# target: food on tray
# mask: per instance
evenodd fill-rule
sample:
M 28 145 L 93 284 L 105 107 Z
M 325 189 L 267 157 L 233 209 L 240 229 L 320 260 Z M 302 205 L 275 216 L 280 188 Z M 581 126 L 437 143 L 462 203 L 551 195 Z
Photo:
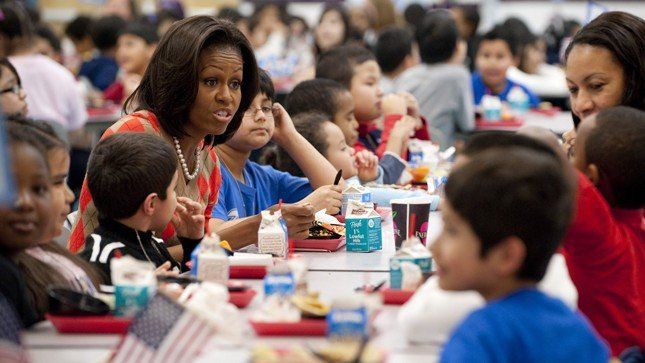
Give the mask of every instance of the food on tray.
M 385 358 L 384 352 L 379 348 L 369 343 L 363 347 L 361 353 L 361 341 L 337 341 L 329 343 L 325 343 L 323 346 L 311 348 L 299 345 L 286 349 L 277 349 L 267 346 L 259 346 L 253 349 L 251 358 L 253 363 L 287 363 L 294 362 L 303 363 L 336 362 L 340 363 L 351 362 L 372 363 L 383 362 Z M 361 354 L 360 359 L 356 359 L 358 354 Z
M 253 321 L 262 322 L 299 322 L 301 319 L 301 315 L 300 310 L 293 305 L 288 298 L 285 298 L 280 295 L 272 295 L 267 297 L 258 310 L 254 312 L 252 319 Z
M 303 317 L 315 317 L 320 318 L 324 317 L 328 314 L 330 310 L 330 306 L 319 300 L 318 293 L 310 293 L 306 295 L 294 295 L 291 299 L 292 304 L 297 307 L 300 311 Z

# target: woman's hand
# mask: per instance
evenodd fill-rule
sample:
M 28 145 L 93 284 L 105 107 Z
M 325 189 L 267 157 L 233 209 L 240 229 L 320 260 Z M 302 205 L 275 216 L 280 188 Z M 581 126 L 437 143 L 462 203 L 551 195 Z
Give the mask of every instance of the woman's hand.
M 356 153 L 354 157 L 356 166 L 358 171 L 358 176 L 361 182 L 364 183 L 374 181 L 378 177 L 379 165 L 379 159 L 375 154 L 368 150 L 363 150 Z
M 318 188 L 301 201 L 303 202 L 310 203 L 313 207 L 315 211 L 326 209 L 326 213 L 332 215 L 339 213 L 342 203 L 342 190 L 341 186 L 327 185 Z
M 193 239 L 201 239 L 204 235 L 204 226 L 205 222 L 204 209 L 201 204 L 185 197 L 178 197 L 176 209 L 171 221 L 175 228 L 177 236 Z
M 284 147 L 284 145 L 292 140 L 292 136 L 298 133 L 295 127 L 291 118 L 283 106 L 278 103 L 274 103 L 272 110 L 275 124 L 275 128 L 272 140 L 277 144 Z

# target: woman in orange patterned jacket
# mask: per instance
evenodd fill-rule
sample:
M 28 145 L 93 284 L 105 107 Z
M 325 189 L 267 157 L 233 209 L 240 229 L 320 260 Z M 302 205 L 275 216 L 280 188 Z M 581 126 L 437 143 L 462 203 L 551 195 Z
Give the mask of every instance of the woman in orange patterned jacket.
M 224 142 L 233 135 L 240 125 L 243 116 L 257 92 L 258 82 L 257 63 L 248 40 L 230 23 L 207 16 L 196 16 L 175 23 L 162 38 L 155 52 L 139 86 L 126 102 L 123 109 L 126 113 L 135 111 L 115 123 L 104 133 L 103 137 L 122 132 L 144 132 L 158 135 L 172 145 L 179 159 L 177 194 L 198 201 L 205 209 L 206 229 L 216 200 L 221 183 L 219 164 L 213 146 Z M 73 252 L 82 251 L 85 237 L 98 225 L 98 215 L 85 179 L 81 193 L 78 217 L 72 229 L 68 247 Z M 164 231 L 158 231 L 169 246 L 177 246 L 169 248 L 174 258 L 181 258 L 182 252 L 176 238 L 173 226 L 169 224 Z

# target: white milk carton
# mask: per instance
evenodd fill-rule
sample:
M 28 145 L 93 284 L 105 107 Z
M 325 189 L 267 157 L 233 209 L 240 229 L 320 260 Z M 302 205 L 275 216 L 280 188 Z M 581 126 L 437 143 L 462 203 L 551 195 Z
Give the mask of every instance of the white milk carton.
M 197 273 L 197 277 L 199 280 L 219 283 L 224 285 L 228 282 L 229 276 L 229 265 L 228 256 L 220 246 L 220 239 L 218 235 L 212 232 L 210 235 L 205 236 L 201 243 L 197 256 L 197 261 L 196 265 Z
M 288 243 L 288 236 L 286 224 L 281 215 L 281 211 L 272 212 L 268 211 L 261 211 L 262 219 L 258 232 L 258 252 L 260 253 L 271 254 L 280 257 L 284 257 L 287 255 Z
M 408 263 L 418 266 L 420 273 L 430 273 L 432 269 L 432 260 L 430 252 L 422 243 L 418 237 L 412 237 L 407 239 L 403 242 L 402 246 L 390 260 L 390 288 L 395 289 L 405 289 L 407 285 L 418 285 L 421 281 L 421 276 L 414 277 L 415 282 L 410 282 L 406 283 L 406 280 L 411 280 L 413 276 L 406 276 L 406 274 L 415 274 L 412 268 L 406 268 L 405 264 Z
M 348 204 L 348 208 L 345 221 L 346 231 L 346 250 L 349 252 L 370 252 L 382 249 L 381 217 L 374 209 L 373 203 L 361 203 L 351 199 Z
M 368 188 L 364 187 L 359 184 L 351 184 L 342 193 L 343 197 L 341 213 L 342 215 L 346 215 L 349 200 L 354 200 L 360 202 L 371 202 L 371 193 Z

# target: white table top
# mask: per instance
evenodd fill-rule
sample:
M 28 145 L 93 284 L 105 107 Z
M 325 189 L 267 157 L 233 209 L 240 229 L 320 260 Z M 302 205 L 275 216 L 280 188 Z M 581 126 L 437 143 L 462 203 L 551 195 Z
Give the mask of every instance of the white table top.
M 356 288 L 368 284 L 374 285 L 389 278 L 389 258 L 395 253 L 391 219 L 385 219 L 383 226 L 383 250 L 371 253 L 349 253 L 344 250 L 331 253 L 301 253 L 307 259 L 310 269 L 307 278 L 309 291 L 319 291 L 322 300 L 329 302 L 347 295 Z M 34 362 L 81 362 L 104 361 L 120 340 L 120 335 L 58 334 L 50 322 L 42 322 L 23 334 L 23 342 Z M 396 318 L 399 307 L 386 306 L 375 322 L 377 331 L 374 342 L 388 351 L 388 361 L 393 362 L 436 361 L 437 347 L 425 347 L 409 346 L 398 332 Z M 262 344 L 278 347 L 287 347 L 296 344 L 319 344 L 325 341 L 325 337 L 253 337 L 246 340 L 242 346 L 233 348 L 216 348 L 200 357 L 200 361 L 207 362 L 217 361 L 236 362 L 248 362 L 250 350 L 255 346 Z M 262 280 L 240 280 L 252 286 L 258 293 L 249 306 L 242 310 L 242 315 L 248 317 L 260 306 L 263 296 Z M 432 212 L 429 219 L 428 240 L 432 241 L 439 234 L 441 227 L 440 213 Z
M 392 227 L 392 220 L 389 218 L 383 221 L 382 228 L 382 239 L 383 250 L 369 253 L 351 252 L 347 252 L 344 248 L 338 251 L 330 253 L 326 252 L 307 252 L 302 254 L 307 260 L 310 271 L 356 271 L 379 272 L 389 272 L 389 261 L 395 252 L 394 239 Z M 429 219 L 428 234 L 427 241 L 431 242 L 437 237 L 441 230 L 442 226 L 441 216 L 439 212 L 431 212 Z

